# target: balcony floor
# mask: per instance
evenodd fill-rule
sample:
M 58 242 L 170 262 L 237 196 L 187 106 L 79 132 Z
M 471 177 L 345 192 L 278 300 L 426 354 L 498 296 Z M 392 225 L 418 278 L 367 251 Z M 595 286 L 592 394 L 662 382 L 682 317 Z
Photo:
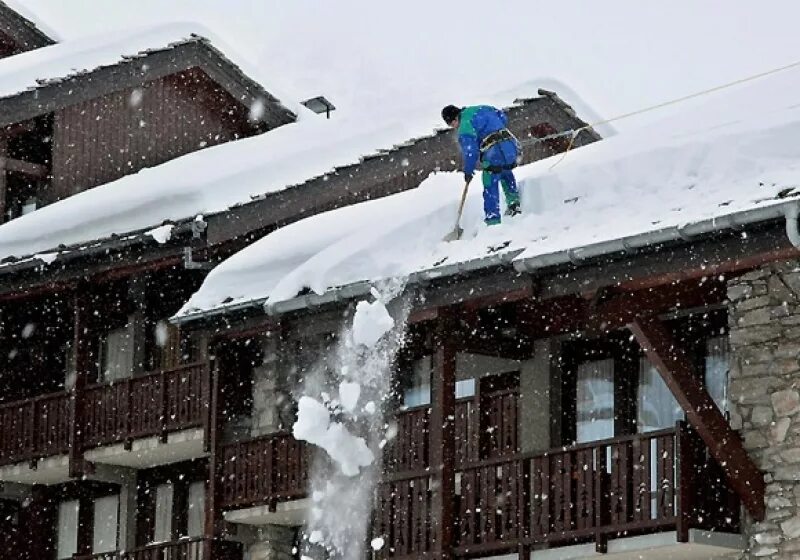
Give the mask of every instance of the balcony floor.
M 67 455 L 57 455 L 39 460 L 35 468 L 31 468 L 30 463 L 27 461 L 0 467 L 0 481 L 24 484 L 34 484 L 51 485 L 66 482 L 70 479 L 68 471 L 68 459 Z
M 676 531 L 671 531 L 641 536 L 612 539 L 608 541 L 608 554 L 596 553 L 594 543 L 557 547 L 531 552 L 530 560 L 565 560 L 603 559 L 614 560 L 640 560 L 645 557 L 649 560 L 706 560 L 714 558 L 736 557 L 744 550 L 746 543 L 743 535 L 719 532 L 714 532 L 691 529 L 689 533 L 689 543 L 678 543 Z M 520 557 L 516 554 L 490 557 L 493 560 L 516 560 Z
M 203 429 L 191 429 L 172 433 L 168 435 L 166 444 L 157 437 L 153 437 L 134 439 L 130 451 L 122 443 L 96 448 L 85 452 L 84 456 L 86 460 L 95 463 L 135 468 L 146 468 L 204 457 L 208 455 L 203 449 Z
M 227 522 L 249 525 L 264 525 L 269 524 L 273 525 L 296 526 L 302 525 L 310 508 L 310 498 L 301 499 L 284 502 L 278 502 L 276 506 L 276 511 L 270 511 L 268 506 L 259 506 L 234 510 L 230 511 L 224 513 L 224 517 Z

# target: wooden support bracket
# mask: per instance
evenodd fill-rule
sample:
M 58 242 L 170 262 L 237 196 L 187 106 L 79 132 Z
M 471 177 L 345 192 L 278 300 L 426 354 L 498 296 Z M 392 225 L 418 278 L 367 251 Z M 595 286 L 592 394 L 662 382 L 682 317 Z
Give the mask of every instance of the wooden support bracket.
M 720 464 L 728 481 L 754 519 L 760 522 L 765 517 L 765 482 L 762 474 L 747 453 L 739 436 L 730 426 L 703 385 L 690 358 L 661 321 L 655 317 L 637 317 L 628 326 L 650 361 L 656 368 L 686 414 L 689 421 L 706 445 L 712 455 Z

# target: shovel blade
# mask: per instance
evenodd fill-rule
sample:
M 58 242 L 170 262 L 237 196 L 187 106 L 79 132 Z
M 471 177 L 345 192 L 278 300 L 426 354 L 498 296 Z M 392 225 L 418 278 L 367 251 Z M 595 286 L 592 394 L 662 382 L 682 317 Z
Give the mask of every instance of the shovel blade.
M 463 233 L 463 229 L 460 227 L 456 227 L 453 231 L 446 235 L 443 239 L 443 241 L 448 242 L 455 241 L 460 239 Z

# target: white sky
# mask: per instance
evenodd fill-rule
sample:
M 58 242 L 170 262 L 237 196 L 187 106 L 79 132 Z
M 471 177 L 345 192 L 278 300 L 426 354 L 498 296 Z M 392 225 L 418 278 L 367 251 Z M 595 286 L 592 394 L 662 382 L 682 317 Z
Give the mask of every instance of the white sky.
M 407 106 L 431 106 L 436 112 L 443 102 L 459 103 L 460 94 L 497 91 L 544 76 L 567 84 L 602 116 L 608 117 L 702 89 L 800 59 L 800 1 L 782 0 L 755 3 L 747 0 L 575 0 L 568 2 L 533 0 L 496 1 L 456 0 L 405 0 L 398 2 L 356 0 L 140 0 L 130 1 L 88 0 L 14 0 L 66 39 L 117 29 L 176 21 L 198 21 L 262 67 L 264 76 L 274 76 L 274 89 L 308 97 L 325 93 L 341 110 L 357 110 L 368 116 Z M 622 131 L 636 122 L 617 124 Z

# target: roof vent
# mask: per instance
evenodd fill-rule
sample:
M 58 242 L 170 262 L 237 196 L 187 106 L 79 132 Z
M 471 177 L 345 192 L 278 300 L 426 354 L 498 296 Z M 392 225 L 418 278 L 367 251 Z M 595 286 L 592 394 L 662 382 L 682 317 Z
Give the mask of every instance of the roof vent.
M 318 96 L 301 102 L 301 104 L 317 114 L 326 113 L 326 118 L 330 118 L 330 112 L 335 110 L 335 106 L 323 96 Z

